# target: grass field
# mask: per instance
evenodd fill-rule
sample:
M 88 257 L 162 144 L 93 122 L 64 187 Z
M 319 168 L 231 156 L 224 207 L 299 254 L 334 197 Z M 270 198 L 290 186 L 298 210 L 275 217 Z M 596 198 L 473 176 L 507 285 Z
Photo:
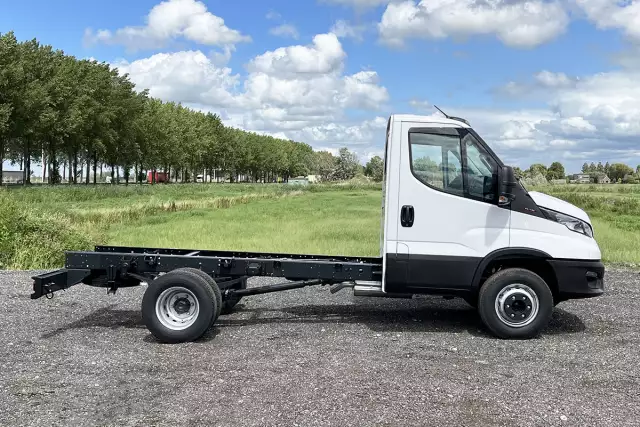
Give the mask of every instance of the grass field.
M 374 256 L 379 253 L 381 192 L 378 184 L 321 185 L 305 187 L 276 185 L 214 184 L 189 184 L 183 185 L 84 187 L 35 188 L 0 190 L 0 269 L 56 268 L 62 264 L 64 249 L 90 249 L 96 244 L 258 251 Z M 559 197 L 585 209 L 593 219 L 597 240 L 602 248 L 604 262 L 640 266 L 640 185 L 567 185 L 542 187 L 532 189 Z
M 111 227 L 108 236 L 109 242 L 117 245 L 175 247 L 294 253 L 341 254 L 375 256 L 379 253 L 380 211 L 381 200 L 377 190 L 344 190 L 339 191 L 298 194 L 276 201 L 268 199 L 259 200 L 229 209 L 196 209 L 185 213 L 179 212 L 138 220 L 123 227 Z

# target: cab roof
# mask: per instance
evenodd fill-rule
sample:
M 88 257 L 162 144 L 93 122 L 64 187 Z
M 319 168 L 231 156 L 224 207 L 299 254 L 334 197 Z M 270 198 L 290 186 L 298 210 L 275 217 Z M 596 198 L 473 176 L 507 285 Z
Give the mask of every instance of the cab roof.
M 472 127 L 470 125 L 461 121 L 453 119 L 443 117 L 441 114 L 436 113 L 432 115 L 423 115 L 401 114 L 392 114 L 390 118 L 392 122 L 411 122 L 427 124 L 437 124 L 439 125 L 444 124 L 451 125 L 457 127 L 468 128 Z

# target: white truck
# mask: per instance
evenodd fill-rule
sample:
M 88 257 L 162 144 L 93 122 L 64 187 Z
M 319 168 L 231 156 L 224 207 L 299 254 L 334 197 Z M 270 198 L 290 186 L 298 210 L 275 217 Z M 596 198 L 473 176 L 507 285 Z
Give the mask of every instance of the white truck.
M 446 116 L 392 115 L 388 121 L 385 147 L 380 257 L 357 257 L 297 254 L 256 253 L 184 249 L 100 246 L 89 252 L 67 251 L 65 268 L 34 277 L 32 298 L 52 297 L 53 292 L 81 283 L 114 291 L 119 288 L 148 284 L 141 306 L 143 319 L 150 332 L 161 341 L 174 343 L 195 340 L 204 334 L 221 314 L 229 313 L 242 297 L 315 285 L 329 285 L 332 294 L 348 286 L 356 296 L 409 298 L 422 293 L 462 298 L 478 310 L 480 318 L 490 332 L 499 338 L 530 338 L 542 332 L 550 319 L 555 305 L 568 299 L 595 297 L 604 293 L 604 267 L 589 216 L 578 207 L 539 192 L 528 192 L 514 176 L 513 168 L 506 166 L 464 119 Z M 253 276 L 283 277 L 287 283 L 247 288 L 247 278 Z

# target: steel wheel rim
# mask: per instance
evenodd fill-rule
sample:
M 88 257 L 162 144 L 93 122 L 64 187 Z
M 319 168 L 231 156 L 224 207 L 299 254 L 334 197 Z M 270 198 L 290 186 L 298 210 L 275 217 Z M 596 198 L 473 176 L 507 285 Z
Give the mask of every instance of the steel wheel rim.
M 187 329 L 195 323 L 199 314 L 199 303 L 194 293 L 189 289 L 182 287 L 170 287 L 162 292 L 156 300 L 156 315 L 161 324 L 167 328 L 175 331 Z
M 518 328 L 524 327 L 532 323 L 536 318 L 539 311 L 539 300 L 537 295 L 529 286 L 522 284 L 516 283 L 505 286 L 496 297 L 495 302 L 495 307 L 496 313 L 501 322 L 511 327 Z

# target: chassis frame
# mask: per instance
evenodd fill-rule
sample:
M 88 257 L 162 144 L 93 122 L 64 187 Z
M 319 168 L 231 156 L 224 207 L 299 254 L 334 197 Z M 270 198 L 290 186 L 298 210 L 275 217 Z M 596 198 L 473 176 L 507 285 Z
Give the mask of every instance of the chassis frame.
M 154 279 L 160 275 L 181 268 L 195 268 L 203 271 L 215 279 L 225 299 L 234 293 L 240 296 L 285 290 L 319 284 L 333 284 L 345 282 L 366 281 L 382 281 L 382 259 L 373 257 L 351 257 L 316 255 L 201 250 L 112 246 L 96 246 L 94 251 L 66 251 L 64 268 L 32 277 L 33 281 L 33 292 L 30 299 L 37 299 L 43 296 L 51 298 L 55 292 L 80 284 L 105 288 L 112 294 L 119 288 L 136 286 Z M 239 282 L 254 276 L 279 277 L 292 282 L 246 289 L 234 289 Z

